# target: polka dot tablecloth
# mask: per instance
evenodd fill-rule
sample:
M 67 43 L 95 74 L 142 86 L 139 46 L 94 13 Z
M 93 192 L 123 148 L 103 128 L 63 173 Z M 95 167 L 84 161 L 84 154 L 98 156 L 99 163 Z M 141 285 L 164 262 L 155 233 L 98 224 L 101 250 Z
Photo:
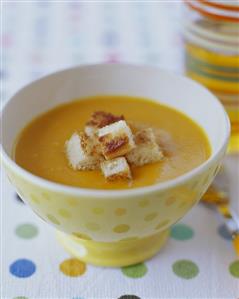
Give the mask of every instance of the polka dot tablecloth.
M 171 235 L 167 244 L 159 254 L 150 260 L 136 265 L 116 269 L 93 267 L 69 256 L 56 241 L 54 230 L 36 216 L 16 194 L 3 173 L 1 177 L 2 231 L 2 290 L 2 298 L 28 299 L 39 298 L 59 298 L 84 299 L 97 298 L 108 299 L 199 298 L 239 298 L 239 262 L 233 250 L 230 236 L 226 228 L 213 211 L 201 205 L 194 208 L 190 213 L 171 229 Z M 104 61 L 111 62 L 121 61 L 156 65 L 181 73 L 183 63 L 181 48 L 182 44 L 177 28 L 178 16 L 181 1 L 149 3 L 138 2 L 118 3 L 114 2 L 40 1 L 5 1 L 2 5 L 2 28 L 1 32 L 2 44 L 0 77 L 2 82 L 0 91 L 2 103 L 21 86 L 49 72 L 74 65 Z M 125 211 L 119 210 L 119 214 Z

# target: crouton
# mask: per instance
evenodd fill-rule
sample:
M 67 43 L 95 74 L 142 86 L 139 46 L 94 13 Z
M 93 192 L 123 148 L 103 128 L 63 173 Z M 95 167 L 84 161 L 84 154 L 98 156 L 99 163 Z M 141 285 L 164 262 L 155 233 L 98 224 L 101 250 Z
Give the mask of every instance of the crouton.
M 165 157 L 171 157 L 173 154 L 174 156 L 175 151 L 177 151 L 178 145 L 173 141 L 172 137 L 169 133 L 164 130 L 160 128 L 152 128 L 154 133 L 156 142 L 159 146 L 163 152 Z
M 138 131 L 135 135 L 135 140 L 136 146 L 131 152 L 126 155 L 126 157 L 129 163 L 135 166 L 139 166 L 160 161 L 163 157 L 163 154 L 159 146 L 156 142 L 155 136 L 153 132 L 152 128 L 149 128 Z
M 94 138 L 96 135 L 98 129 L 96 127 L 92 126 L 86 125 L 84 130 L 86 135 L 89 137 L 90 137 Z
M 160 128 L 152 128 L 155 138 L 156 142 L 159 146 L 162 146 L 165 142 L 168 143 L 171 141 L 171 138 L 169 133 L 165 131 Z
M 145 129 L 149 127 L 149 125 L 147 125 L 147 124 L 136 121 L 130 121 L 132 120 L 128 121 L 127 122 L 127 123 L 131 129 L 133 133 L 134 134 L 135 134 L 139 131 Z
M 74 133 L 70 138 L 67 142 L 66 140 L 65 147 L 66 153 L 69 163 L 73 169 L 84 170 L 92 170 L 99 169 L 100 167 L 100 163 L 103 159 L 96 145 L 85 133 Z
M 151 126 L 144 123 L 139 122 L 135 121 L 127 121 L 127 123 L 130 127 L 134 135 L 135 134 L 143 129 L 152 128 L 156 143 L 158 144 L 161 149 L 166 145 L 171 145 L 172 143 L 172 139 L 169 133 L 164 130 L 163 129 Z
M 112 124 L 99 129 L 98 132 L 98 139 L 101 146 L 102 153 L 106 159 L 107 160 L 109 160 L 126 154 L 132 150 L 135 146 L 133 135 L 130 128 L 124 120 L 119 121 Z
M 85 133 L 89 136 L 91 137 L 95 135 L 99 129 L 106 126 L 116 122 L 120 120 L 124 120 L 124 116 L 123 115 L 119 116 L 114 115 L 110 113 L 107 113 L 103 111 L 97 111 L 92 114 L 90 119 L 86 124 L 85 129 Z
M 124 158 L 126 157 L 120 157 L 111 160 L 105 161 L 100 164 L 101 168 L 102 171 L 106 179 L 110 181 L 118 180 L 119 179 L 128 180 L 132 178 L 130 169 L 126 159 Z

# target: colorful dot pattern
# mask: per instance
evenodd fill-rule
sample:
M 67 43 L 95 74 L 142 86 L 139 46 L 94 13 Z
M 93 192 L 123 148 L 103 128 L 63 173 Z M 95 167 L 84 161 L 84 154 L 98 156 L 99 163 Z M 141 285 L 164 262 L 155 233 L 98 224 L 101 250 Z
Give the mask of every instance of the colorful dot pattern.
M 239 278 L 239 260 L 232 262 L 229 267 L 229 270 L 232 276 L 236 277 L 234 278 Z
M 38 232 L 38 228 L 35 225 L 26 223 L 27 224 L 22 224 L 16 227 L 15 232 L 18 237 L 25 239 L 31 239 L 37 236 Z
M 122 268 L 122 273 L 126 276 L 132 278 L 140 278 L 147 274 L 147 270 L 148 272 L 146 265 L 143 263 L 142 263 L 134 265 L 125 267 Z
M 189 260 L 180 260 L 176 262 L 172 265 L 173 271 L 178 277 L 185 279 L 191 279 L 197 276 L 199 272 L 199 269 L 197 265 L 193 262 Z
M 36 269 L 36 265 L 31 260 L 25 259 L 19 259 L 15 261 L 10 265 L 9 270 L 12 275 L 19 278 L 27 278 L 31 276 L 35 273 Z
M 226 224 L 223 224 L 218 227 L 218 232 L 220 236 L 226 240 L 231 241 L 232 239 L 232 237 L 230 233 L 229 232 L 229 231 L 225 225 Z
M 172 264 L 168 263 L 166 269 L 164 265 L 163 271 L 170 272 L 175 276 L 175 279 L 190 280 L 196 280 L 201 273 L 200 264 L 194 260 L 187 259 L 187 254 L 185 254 L 185 259 L 181 259 L 175 260 Z M 86 265 L 86 263 L 75 258 L 66 258 L 59 262 L 59 267 L 54 270 L 59 272 L 64 277 L 79 279 L 88 275 L 88 271 L 92 270 L 92 266 Z M 17 279 L 26 279 L 37 274 L 38 268 L 35 261 L 27 258 L 20 258 L 13 261 L 9 266 L 9 273 Z M 144 279 L 150 275 L 151 270 L 150 263 L 146 262 L 142 262 L 134 265 L 126 266 L 121 268 L 121 271 L 117 270 L 120 279 L 132 279 L 136 281 Z M 185 250 L 187 250 L 187 244 L 197 237 L 198 232 L 190 225 L 182 222 L 172 225 L 170 235 L 172 240 L 183 242 L 185 245 Z M 39 231 L 37 223 L 26 223 L 18 224 L 15 228 L 15 234 L 19 239 L 31 241 L 33 239 L 37 239 L 39 236 Z M 227 272 L 231 279 L 239 279 L 239 261 L 234 259 L 228 266 Z M 223 225 L 219 225 L 216 231 L 218 236 L 222 242 L 229 241 L 229 233 Z M 115 227 L 115 232 L 119 233 L 127 231 L 131 228 L 124 224 L 120 224 Z M 126 208 L 119 208 L 112 212 L 119 218 L 127 213 Z M 67 219 L 68 215 L 69 215 L 66 209 L 59 209 L 58 211 L 59 219 Z M 153 213 L 146 214 L 146 221 L 153 221 L 157 215 L 157 211 Z M 103 214 L 104 210 L 100 208 L 94 208 L 92 211 L 96 217 Z M 79 232 L 75 232 L 73 236 L 85 239 L 89 241 L 90 237 Z M 117 298 L 142 298 L 132 294 L 124 294 Z M 97 223 L 88 223 L 88 228 L 93 231 L 98 229 Z M 53 215 L 48 215 L 49 220 L 56 224 L 59 222 Z M 165 220 L 158 224 L 158 228 L 163 227 L 168 224 L 168 220 Z M 12 202 L 18 204 L 19 200 L 17 195 L 13 197 L 16 199 Z M 25 296 L 17 296 L 13 298 L 29 298 Z M 19 206 L 25 209 L 25 206 Z M 136 239 L 134 238 L 125 238 L 128 239 Z M 73 297 L 76 298 L 84 298 L 82 297 Z M 160 253 L 159 255 L 159 263 L 160 261 Z M 160 275 L 160 270 L 157 274 Z
M 72 258 L 70 259 L 64 260 L 60 265 L 60 271 L 67 276 L 75 277 L 80 276 L 84 274 L 86 270 L 86 264 L 77 259 Z
M 141 298 L 135 295 L 124 295 L 118 298 L 119 299 L 139 299 Z
M 188 226 L 189 225 L 181 224 L 176 224 L 178 225 L 174 225 L 171 229 L 171 237 L 176 240 L 184 241 L 185 240 L 189 240 L 193 237 L 194 233 L 193 229 Z
M 201 207 L 186 218 L 188 223 L 181 222 L 173 226 L 170 233 L 171 238 L 163 250 L 151 260 L 118 269 L 108 269 L 94 267 L 74 258 L 69 257 L 53 238 L 48 225 L 33 214 L 24 203 L 24 194 L 13 194 L 12 187 L 7 187 L 5 198 L 6 205 L 7 251 L 3 270 L 9 281 L 4 294 L 6 298 L 25 299 L 35 298 L 34 290 L 38 290 L 38 298 L 45 298 L 51 296 L 56 298 L 60 295 L 65 298 L 84 299 L 92 298 L 95 293 L 101 298 L 110 297 L 118 299 L 141 299 L 151 297 L 147 295 L 149 290 L 152 298 L 170 298 L 170 288 L 177 288 L 178 297 L 187 297 L 180 286 L 183 280 L 187 282 L 187 292 L 190 292 L 190 283 L 192 283 L 192 294 L 202 291 L 200 286 L 214 279 L 208 267 L 211 256 L 206 255 L 203 249 L 217 247 L 213 257 L 216 262 L 214 269 L 220 279 L 221 289 L 215 289 L 215 296 L 238 298 L 239 261 L 235 257 L 230 241 L 230 235 L 224 226 L 215 219 L 214 214 L 210 212 L 210 218 Z M 1 102 L 5 102 L 9 96 L 25 84 L 55 70 L 81 64 L 104 62 L 116 63 L 120 62 L 141 63 L 155 65 L 181 73 L 183 62 L 180 46 L 182 42 L 176 29 L 177 14 L 170 3 L 161 4 L 129 3 L 125 5 L 103 2 L 99 6 L 84 2 L 70 2 L 55 3 L 48 1 L 32 1 L 25 3 L 3 3 L 4 24 L 1 38 L 2 44 L 0 78 L 2 83 L 0 87 Z M 164 219 L 157 219 L 157 211 L 152 211 L 150 201 L 146 197 L 137 203 L 142 213 L 145 223 L 153 225 L 156 231 L 161 231 L 172 222 L 167 214 Z M 118 225 L 112 228 L 119 238 L 125 233 L 130 235 L 126 238 L 122 237 L 121 241 L 137 239 L 128 224 L 124 222 L 127 212 L 124 206 L 119 207 L 111 213 L 117 220 Z M 109 212 L 99 207 L 92 207 L 91 213 L 95 216 L 95 222 L 84 223 L 90 234 L 72 230 L 72 236 L 90 240 L 90 235 L 100 229 L 97 220 Z M 59 207 L 59 209 L 47 215 L 47 220 L 57 228 L 71 217 L 71 212 L 64 207 Z M 69 198 L 66 203 L 73 209 L 79 207 L 79 202 L 74 198 Z M 43 280 L 51 286 L 51 294 L 44 294 L 41 286 Z M 177 200 L 177 196 L 167 199 L 166 206 L 172 207 Z M 39 206 L 40 202 L 37 196 L 31 195 L 32 206 Z M 205 287 L 203 298 L 210 298 Z M 108 287 L 104 289 L 101 282 L 107 282 Z M 200 255 L 206 260 L 207 265 L 200 260 Z M 51 204 L 46 194 L 44 199 Z M 118 296 L 113 292 L 117 288 Z M 123 286 L 128 285 L 128 292 Z M 209 224 L 204 226 L 204 222 Z M 211 243 L 207 244 L 211 238 Z M 140 286 L 144 285 L 144 290 Z M 222 254 L 225 258 L 221 259 Z

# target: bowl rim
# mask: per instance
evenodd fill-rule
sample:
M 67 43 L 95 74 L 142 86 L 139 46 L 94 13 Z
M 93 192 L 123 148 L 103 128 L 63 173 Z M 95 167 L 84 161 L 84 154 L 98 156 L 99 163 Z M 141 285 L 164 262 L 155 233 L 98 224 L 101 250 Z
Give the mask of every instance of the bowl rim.
M 180 78 L 186 81 L 191 81 L 191 83 L 200 88 L 205 90 L 208 93 L 210 93 L 211 97 L 222 111 L 224 116 L 225 130 L 225 137 L 221 147 L 217 148 L 215 152 L 211 154 L 208 159 L 198 166 L 182 175 L 170 180 L 147 186 L 128 189 L 116 189 L 112 190 L 75 187 L 54 182 L 40 177 L 31 173 L 20 166 L 5 152 L 2 142 L 0 148 L 1 158 L 5 165 L 10 167 L 18 175 L 23 178 L 44 189 L 59 193 L 65 194 L 77 197 L 81 196 L 103 199 L 140 196 L 160 191 L 164 191 L 182 184 L 188 180 L 198 175 L 213 164 L 214 162 L 226 148 L 230 135 L 230 120 L 221 102 L 205 87 L 190 78 L 183 75 L 179 75 L 167 70 L 162 69 L 156 66 L 152 66 L 141 64 L 141 65 L 129 63 L 119 63 L 115 64 L 109 63 L 98 63 L 94 64 L 86 64 L 68 68 L 64 68 L 54 72 L 52 72 L 25 85 L 15 92 L 4 104 L 1 110 L 1 115 L 3 114 L 8 104 L 11 100 L 13 98 L 24 89 L 37 82 L 44 79 L 44 80 L 59 73 L 70 71 L 76 69 L 86 69 L 98 67 L 128 67 L 158 71 L 167 74 L 176 78 Z M 1 134 L 2 136 L 2 129 Z

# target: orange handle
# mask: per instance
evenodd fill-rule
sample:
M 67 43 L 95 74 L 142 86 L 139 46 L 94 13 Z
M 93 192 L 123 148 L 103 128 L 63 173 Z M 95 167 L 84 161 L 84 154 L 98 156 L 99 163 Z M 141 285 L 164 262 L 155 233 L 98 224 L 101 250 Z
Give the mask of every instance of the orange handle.
M 233 240 L 233 244 L 237 255 L 239 256 L 239 234 L 238 232 L 235 236 L 234 234 Z

